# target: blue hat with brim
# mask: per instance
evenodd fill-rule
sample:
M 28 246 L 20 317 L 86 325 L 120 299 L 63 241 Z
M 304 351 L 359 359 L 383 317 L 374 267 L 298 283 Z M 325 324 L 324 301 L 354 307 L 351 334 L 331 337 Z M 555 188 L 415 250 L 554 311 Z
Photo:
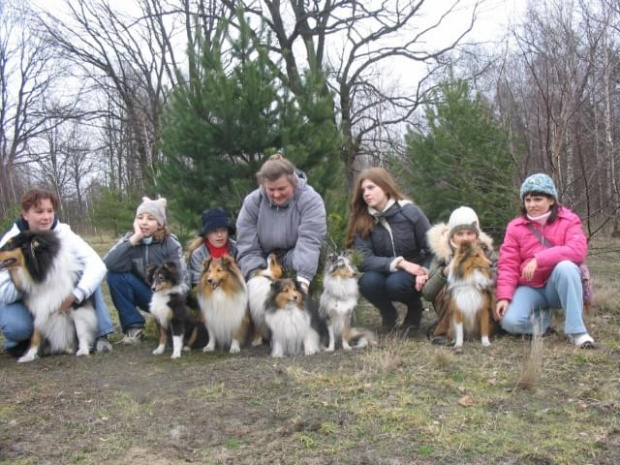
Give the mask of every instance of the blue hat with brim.
M 538 173 L 530 176 L 523 182 L 520 188 L 520 197 L 522 202 L 527 194 L 534 193 L 547 195 L 557 200 L 558 196 L 556 188 L 552 179 L 550 176 L 544 173 Z
M 206 210 L 202 213 L 201 217 L 202 227 L 200 235 L 203 236 L 219 228 L 227 228 L 230 235 L 234 235 L 236 231 L 235 227 L 230 221 L 228 214 L 224 209 L 215 208 L 214 209 Z

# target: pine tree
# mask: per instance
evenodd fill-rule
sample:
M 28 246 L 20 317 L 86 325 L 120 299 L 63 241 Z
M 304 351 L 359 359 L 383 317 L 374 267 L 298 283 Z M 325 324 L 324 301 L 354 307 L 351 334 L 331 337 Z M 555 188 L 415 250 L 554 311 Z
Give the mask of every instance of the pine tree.
M 514 185 L 516 166 L 512 157 L 508 135 L 493 118 L 492 111 L 480 95 L 472 96 L 467 82 L 463 80 L 452 80 L 439 86 L 438 104 L 426 108 L 426 119 L 429 130 L 425 133 L 411 131 L 406 135 L 407 158 L 395 162 L 395 171 L 400 173 L 400 178 L 432 222 L 447 221 L 451 211 L 462 205 L 470 206 L 478 213 L 482 228 L 500 239 L 508 220 L 514 216 L 517 211 L 516 201 L 518 197 Z
M 174 89 L 164 118 L 163 149 L 166 160 L 160 167 L 159 190 L 171 200 L 171 210 L 181 224 L 197 226 L 201 210 L 214 206 L 225 206 L 232 215 L 236 214 L 245 196 L 256 186 L 255 173 L 271 154 L 279 152 L 293 161 L 299 169 L 306 171 L 314 187 L 322 193 L 333 184 L 338 168 L 332 166 L 332 159 L 338 163 L 339 138 L 333 115 L 333 99 L 318 96 L 313 90 L 320 76 L 307 76 L 308 97 L 302 101 L 293 98 L 280 84 L 278 71 L 271 68 L 266 49 L 252 41 L 253 34 L 242 18 L 238 18 L 241 25 L 234 38 L 227 36 L 224 22 L 212 39 L 199 37 L 197 49 L 189 52 L 200 58 L 196 74 L 191 76 L 187 84 Z M 223 53 L 224 41 L 231 49 Z

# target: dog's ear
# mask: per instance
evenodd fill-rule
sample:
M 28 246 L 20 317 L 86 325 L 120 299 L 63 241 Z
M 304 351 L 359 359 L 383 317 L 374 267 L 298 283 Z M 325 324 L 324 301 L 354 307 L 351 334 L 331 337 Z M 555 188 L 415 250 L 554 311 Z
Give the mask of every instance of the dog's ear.
M 204 273 L 209 268 L 211 263 L 213 259 L 211 256 L 210 258 L 204 259 L 202 263 L 202 273 Z
M 176 263 L 172 261 L 168 261 L 163 264 L 164 268 L 171 273 L 176 273 L 177 271 L 177 267 Z
M 152 284 L 154 275 L 158 267 L 158 265 L 152 264 L 148 266 L 146 270 L 146 279 L 149 284 Z

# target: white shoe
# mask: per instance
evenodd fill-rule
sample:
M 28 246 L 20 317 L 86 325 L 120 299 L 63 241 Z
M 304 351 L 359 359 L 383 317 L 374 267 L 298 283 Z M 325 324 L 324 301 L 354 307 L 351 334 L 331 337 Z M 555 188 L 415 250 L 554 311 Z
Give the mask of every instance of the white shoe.
M 578 334 L 573 334 L 569 335 L 570 339 L 577 348 L 584 349 L 593 349 L 595 346 L 593 338 L 587 333 L 582 333 Z

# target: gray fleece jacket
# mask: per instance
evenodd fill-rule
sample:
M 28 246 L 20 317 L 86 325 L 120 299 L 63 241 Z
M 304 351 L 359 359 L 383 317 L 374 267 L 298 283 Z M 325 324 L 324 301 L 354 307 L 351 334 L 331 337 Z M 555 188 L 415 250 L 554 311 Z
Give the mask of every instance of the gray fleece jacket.
M 313 279 L 317 272 L 321 246 L 326 236 L 326 213 L 323 199 L 307 182 L 305 176 L 298 172 L 298 185 L 292 198 L 288 205 L 281 207 L 276 206 L 271 203 L 261 186 L 245 198 L 236 223 L 237 235 L 238 262 L 246 279 L 254 270 L 266 267 L 266 257 L 273 252 L 277 254 L 281 264 L 287 269 L 295 272 L 299 281 L 308 283 Z

